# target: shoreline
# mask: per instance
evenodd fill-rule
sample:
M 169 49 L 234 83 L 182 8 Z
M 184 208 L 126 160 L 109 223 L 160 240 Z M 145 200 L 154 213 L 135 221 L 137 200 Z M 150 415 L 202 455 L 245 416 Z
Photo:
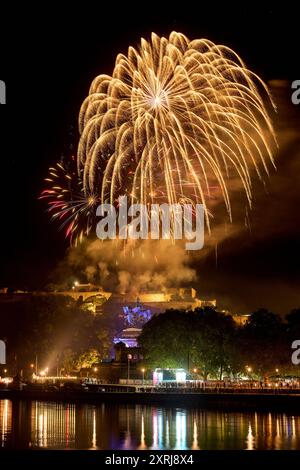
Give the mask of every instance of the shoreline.
M 224 409 L 231 411 L 241 410 L 242 411 L 287 411 L 296 414 L 300 414 L 300 393 L 295 394 L 273 393 L 224 393 L 223 391 L 206 393 L 188 392 L 123 392 L 117 391 L 113 392 L 67 391 L 36 391 L 0 390 L 0 399 L 49 401 L 97 404 L 106 403 L 153 405 L 158 405 L 176 407 L 190 407 Z

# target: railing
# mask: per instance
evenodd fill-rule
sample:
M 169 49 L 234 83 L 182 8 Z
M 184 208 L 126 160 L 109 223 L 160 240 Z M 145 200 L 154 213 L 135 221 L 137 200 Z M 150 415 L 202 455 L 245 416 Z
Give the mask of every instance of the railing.
M 164 387 L 160 386 L 151 388 L 151 392 L 156 393 L 179 393 L 186 394 L 184 393 L 201 394 L 255 394 L 259 395 L 268 394 L 266 395 L 274 394 L 278 394 L 300 395 L 300 387 L 291 388 L 265 387 L 248 388 L 234 387 L 205 387 L 201 388 L 195 387 L 175 387 Z

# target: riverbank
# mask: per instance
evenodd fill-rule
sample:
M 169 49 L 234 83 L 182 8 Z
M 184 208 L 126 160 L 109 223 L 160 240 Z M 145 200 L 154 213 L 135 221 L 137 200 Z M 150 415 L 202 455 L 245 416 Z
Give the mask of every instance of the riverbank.
M 231 393 L 222 391 L 210 392 L 193 392 L 181 390 L 180 391 L 164 392 L 157 391 L 153 392 L 145 391 L 146 392 L 118 391 L 111 392 L 71 391 L 43 391 L 39 390 L 33 391 L 25 390 L 21 391 L 17 390 L 0 390 L 0 399 L 23 400 L 53 401 L 60 402 L 88 403 L 92 404 L 107 403 L 139 404 L 189 407 L 234 410 L 252 410 L 275 411 L 285 411 L 300 415 L 300 393 L 289 394 L 276 392 L 272 393 L 238 393 L 240 392 Z

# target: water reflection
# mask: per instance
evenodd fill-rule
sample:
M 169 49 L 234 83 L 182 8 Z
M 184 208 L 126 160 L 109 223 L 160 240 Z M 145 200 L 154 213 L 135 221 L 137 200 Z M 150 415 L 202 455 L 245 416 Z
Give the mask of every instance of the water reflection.
M 73 446 L 73 443 L 75 439 L 75 405 L 68 404 L 64 406 L 56 403 L 32 402 L 31 409 L 31 420 L 30 441 L 30 445 L 34 447 L 47 448 L 52 448 L 56 446 L 68 448 Z
M 284 414 L 275 414 L 226 412 L 197 409 L 168 408 L 152 406 L 100 405 L 96 406 L 55 403 L 0 400 L 0 425 L 1 447 L 13 448 L 88 449 L 236 449 L 300 449 L 300 416 L 292 416 Z
M 4 447 L 5 442 L 8 435 L 10 434 L 11 430 L 11 402 L 8 400 L 0 400 L 0 409 L 1 431 L 1 447 Z

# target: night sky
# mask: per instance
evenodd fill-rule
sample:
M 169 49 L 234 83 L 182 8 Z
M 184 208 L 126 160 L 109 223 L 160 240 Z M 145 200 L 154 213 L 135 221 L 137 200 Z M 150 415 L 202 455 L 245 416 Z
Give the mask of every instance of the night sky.
M 1 196 L 1 250 L 0 287 L 37 288 L 47 283 L 50 275 L 65 255 L 68 244 L 55 224 L 50 223 L 43 202 L 38 200 L 48 168 L 62 156 L 75 151 L 77 139 L 77 117 L 81 103 L 87 94 L 90 83 L 95 76 L 101 73 L 111 74 L 116 54 L 127 51 L 128 45 L 137 45 L 141 36 L 147 38 L 153 30 L 160 35 L 167 35 L 173 30 L 182 32 L 190 38 L 206 38 L 232 48 L 241 56 L 248 66 L 270 84 L 278 107 L 278 113 L 275 121 L 280 147 L 276 160 L 277 168 L 267 185 L 268 193 L 258 190 L 252 216 L 252 230 L 250 234 L 239 227 L 218 240 L 218 262 L 216 266 L 215 251 L 191 261 L 199 276 L 197 283 L 201 295 L 217 297 L 223 305 L 235 310 L 246 311 L 265 306 L 281 314 L 300 305 L 299 235 L 300 179 L 300 106 L 291 105 L 291 82 L 299 78 L 299 10 L 273 6 L 247 9 L 250 3 L 244 3 L 238 8 L 221 9 L 216 5 L 209 10 L 193 6 L 193 2 L 182 2 L 181 7 L 170 7 L 169 11 L 156 7 L 154 3 L 141 3 L 140 8 L 102 7 L 100 1 L 98 6 L 80 7 L 74 6 L 64 14 L 58 9 L 39 8 L 10 11 L 0 20 L 7 24 L 0 32 L 1 55 L 0 78 L 7 83 L 7 106 L 0 106 Z

